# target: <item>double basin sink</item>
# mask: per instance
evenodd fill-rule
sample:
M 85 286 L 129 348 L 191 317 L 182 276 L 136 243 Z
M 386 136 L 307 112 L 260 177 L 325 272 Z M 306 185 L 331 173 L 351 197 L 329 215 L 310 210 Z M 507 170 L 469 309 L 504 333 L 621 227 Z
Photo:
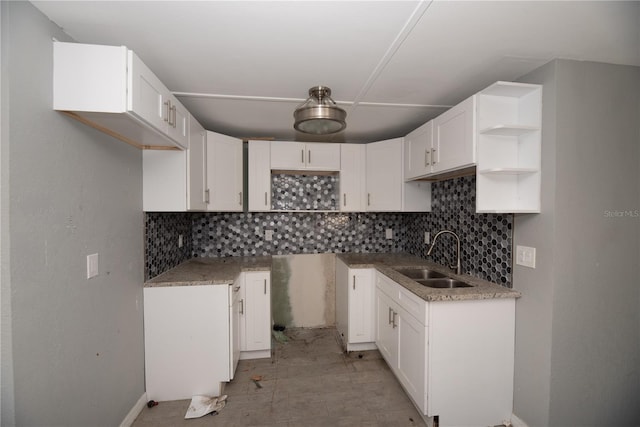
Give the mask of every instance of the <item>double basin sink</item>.
M 431 270 L 420 268 L 396 268 L 395 271 L 411 279 L 424 286 L 432 288 L 459 288 L 472 287 L 472 285 L 466 283 L 449 277 L 447 275 Z

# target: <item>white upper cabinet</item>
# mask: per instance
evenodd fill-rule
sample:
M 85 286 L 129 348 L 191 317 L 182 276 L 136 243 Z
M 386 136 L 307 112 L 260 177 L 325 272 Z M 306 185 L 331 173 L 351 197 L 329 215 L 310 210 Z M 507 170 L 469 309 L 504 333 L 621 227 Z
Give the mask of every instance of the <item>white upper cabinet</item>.
M 144 63 L 130 50 L 123 46 L 108 46 L 58 42 L 54 42 L 53 49 L 54 55 L 53 78 L 54 82 L 53 109 L 65 112 L 86 124 L 139 148 L 173 147 L 183 149 L 188 148 L 189 130 L 189 113 Z
M 328 171 L 340 171 L 340 144 L 322 143 L 306 143 L 287 141 L 271 141 L 271 169 L 276 170 L 305 170 Z
M 248 142 L 248 209 L 250 212 L 271 211 L 271 181 L 270 158 L 270 144 L 268 141 L 254 140 Z
M 404 137 L 404 179 L 409 180 L 430 174 L 432 169 L 431 163 L 432 153 L 433 127 L 433 121 L 429 121 Z
M 473 96 L 448 110 L 433 120 L 433 141 L 430 161 L 432 169 L 431 173 L 445 172 L 463 168 L 475 164 L 475 112 L 476 98 Z
M 340 149 L 341 149 L 340 192 L 340 211 L 345 212 L 360 212 L 365 210 L 366 202 L 366 177 L 365 173 L 366 153 L 366 144 L 341 144 Z
M 388 140 L 366 144 L 366 211 L 396 211 L 400 212 L 425 211 L 431 211 L 431 183 L 423 181 L 409 182 L 404 182 L 403 162 L 404 158 L 403 149 L 403 138 Z
M 476 212 L 494 212 L 533 213 L 540 212 L 541 150 L 541 131 L 542 85 L 502 82 L 497 82 L 478 93 L 477 123 L 478 145 L 478 156 L 476 190 Z
M 207 210 L 212 211 L 243 211 L 243 155 L 242 140 L 213 132 L 207 131 L 207 191 L 209 199 Z

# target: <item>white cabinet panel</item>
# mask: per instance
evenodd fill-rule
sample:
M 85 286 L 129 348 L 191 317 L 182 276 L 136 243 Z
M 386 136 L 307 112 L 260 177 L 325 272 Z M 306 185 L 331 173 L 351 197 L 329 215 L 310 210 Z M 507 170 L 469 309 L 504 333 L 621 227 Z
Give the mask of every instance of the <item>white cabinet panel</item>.
M 410 182 L 404 182 L 404 142 L 402 138 L 371 143 L 366 145 L 366 165 L 367 211 L 425 212 L 431 210 L 431 183 L 422 181 Z
M 271 341 L 271 285 L 270 272 L 266 271 L 261 271 L 257 272 L 243 272 L 243 298 L 242 334 L 241 358 L 251 358 L 270 357 Z
M 433 121 L 429 121 L 404 137 L 404 178 L 407 180 L 427 175 L 431 173 L 433 129 Z
M 375 341 L 375 303 L 374 299 L 375 291 L 375 286 L 373 270 L 367 269 L 349 269 L 348 275 L 349 283 L 349 343 L 366 343 Z
M 206 210 L 207 204 L 206 184 L 207 179 L 206 172 L 207 136 L 203 127 L 192 117 L 190 119 L 189 148 L 187 151 L 188 158 L 187 167 L 187 210 L 201 211 Z
M 367 211 L 402 211 L 402 185 L 403 181 L 402 168 L 402 138 L 394 139 L 366 144 L 366 172 L 367 206 Z
M 266 141 L 258 141 L 248 141 L 248 209 L 250 212 L 271 211 L 271 182 L 270 159 L 270 143 Z
M 340 163 L 341 161 L 340 178 L 340 211 L 345 212 L 360 212 L 365 210 L 366 200 L 366 176 L 365 172 L 366 154 L 366 144 L 341 144 Z
M 208 211 L 243 211 L 243 157 L 242 140 L 224 135 L 208 131 L 207 136 L 207 185 L 209 197 Z
M 376 344 L 380 352 L 392 370 L 396 369 L 398 362 L 398 346 L 397 341 L 398 337 L 396 327 L 393 322 L 394 313 L 393 308 L 394 304 L 390 298 L 384 292 L 378 291 L 376 294 Z
M 142 154 L 143 160 L 143 210 L 149 212 L 183 212 L 187 210 L 187 151 L 159 150 L 144 150 Z
M 475 111 L 476 99 L 474 95 L 437 117 L 433 121 L 433 146 L 431 160 L 433 173 L 459 169 L 475 164 Z
M 340 144 L 324 143 L 306 143 L 287 141 L 271 141 L 271 169 L 276 170 L 306 170 L 329 171 L 336 171 L 340 170 Z
M 340 144 L 334 143 L 305 143 L 306 157 L 306 169 L 324 171 L 339 171 L 341 162 L 340 153 Z
M 220 383 L 228 381 L 234 376 L 230 369 L 232 357 L 230 345 L 231 339 L 230 307 L 231 301 L 229 285 L 207 285 L 201 286 L 167 287 L 152 287 L 144 288 L 145 379 L 147 398 L 158 401 L 188 399 L 197 394 L 219 396 L 221 391 Z
M 344 262 L 338 259 L 336 263 L 336 325 L 344 345 L 348 351 L 354 351 L 375 349 L 375 327 L 376 323 L 375 314 L 375 282 L 373 269 L 349 269 Z

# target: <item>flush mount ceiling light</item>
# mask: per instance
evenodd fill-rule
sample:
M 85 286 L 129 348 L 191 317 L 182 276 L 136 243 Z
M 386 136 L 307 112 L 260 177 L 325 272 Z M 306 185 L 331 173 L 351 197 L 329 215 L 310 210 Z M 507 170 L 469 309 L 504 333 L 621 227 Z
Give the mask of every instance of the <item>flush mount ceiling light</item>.
M 332 134 L 341 131 L 346 128 L 346 112 L 336 104 L 331 97 L 331 89 L 325 86 L 316 86 L 309 89 L 309 98 L 303 103 L 297 107 L 293 114 L 295 119 L 294 128 L 303 133 L 319 135 Z

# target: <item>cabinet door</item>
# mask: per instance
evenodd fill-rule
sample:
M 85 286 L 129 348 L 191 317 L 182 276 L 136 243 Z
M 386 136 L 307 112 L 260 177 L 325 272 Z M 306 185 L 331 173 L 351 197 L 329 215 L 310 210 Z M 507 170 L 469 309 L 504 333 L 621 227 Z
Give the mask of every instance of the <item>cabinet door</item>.
M 243 173 L 242 144 L 241 140 L 224 135 L 208 131 L 207 136 L 207 177 L 210 201 L 208 211 L 243 211 L 242 183 Z
M 285 141 L 272 141 L 271 146 L 270 157 L 271 161 L 270 165 L 271 169 L 292 170 L 306 169 L 306 161 L 307 155 L 304 143 Z
M 244 303 L 245 307 L 243 317 L 244 324 L 241 351 L 271 350 L 271 311 L 270 272 L 244 272 Z
M 377 288 L 375 293 L 376 295 L 376 344 L 380 352 L 393 371 L 397 368 L 398 360 L 398 354 L 397 331 L 394 322 L 394 305 L 386 294 Z
M 366 174 L 365 176 L 366 148 L 366 144 L 342 144 L 340 158 L 341 165 L 340 176 L 340 210 L 344 212 L 357 212 L 365 210 Z
M 349 294 L 348 298 L 349 304 L 349 328 L 348 337 L 349 343 L 362 343 L 375 341 L 375 300 L 374 302 L 375 289 L 374 276 L 372 270 L 366 269 L 349 269 Z
M 426 409 L 425 399 L 426 367 L 426 328 L 400 307 L 396 318 L 398 334 L 398 359 L 397 372 L 398 378 L 406 390 L 424 413 Z
M 129 97 L 131 98 L 130 107 L 133 113 L 161 132 L 167 134 L 169 125 L 168 124 L 170 109 L 169 101 L 170 97 L 169 91 L 145 64 L 133 52 L 129 51 L 129 56 L 130 90 Z
M 402 138 L 394 139 L 367 144 L 366 149 L 366 177 L 367 199 L 367 211 L 402 211 L 402 190 L 401 186 L 403 182 L 402 169 L 402 163 L 403 159 L 402 150 Z
M 341 162 L 340 153 L 340 144 L 324 143 L 305 143 L 306 159 L 306 169 L 326 171 L 339 171 Z
M 190 117 L 189 147 L 187 151 L 188 155 L 187 170 L 187 210 L 202 211 L 207 209 L 207 201 L 206 162 L 206 155 L 207 149 L 206 136 L 206 132 L 202 126 L 192 117 Z
M 432 160 L 433 166 L 433 172 L 438 172 L 457 169 L 475 164 L 475 134 L 474 130 L 476 97 L 474 95 L 434 119 Z
M 411 179 L 426 175 L 431 172 L 431 153 L 433 134 L 433 121 L 429 121 L 424 125 L 418 128 L 409 134 L 404 139 L 404 179 Z
M 271 182 L 270 159 L 270 143 L 266 141 L 248 141 L 248 148 L 248 209 L 250 212 L 271 211 Z
M 170 109 L 169 114 L 170 114 L 168 126 L 168 135 L 177 143 L 183 147 L 187 148 L 189 140 L 189 117 L 190 115 L 188 111 L 175 97 L 171 96 L 170 98 Z

